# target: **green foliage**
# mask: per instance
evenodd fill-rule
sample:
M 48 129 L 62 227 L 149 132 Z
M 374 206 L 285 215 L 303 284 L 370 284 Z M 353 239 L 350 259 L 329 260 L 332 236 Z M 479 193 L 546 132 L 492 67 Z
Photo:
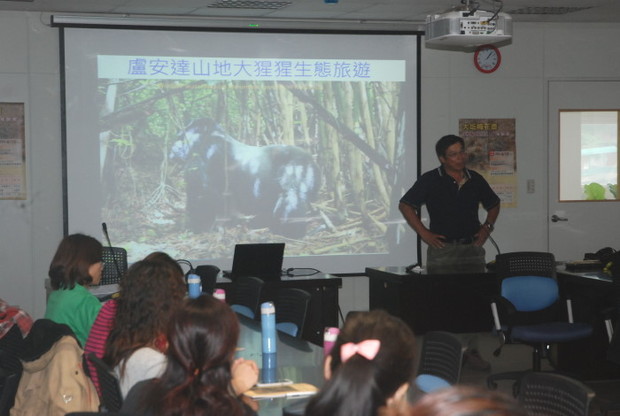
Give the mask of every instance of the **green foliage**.
M 618 185 L 616 184 L 607 184 L 609 190 L 616 200 L 617 198 L 618 200 L 618 196 L 617 189 Z
M 584 186 L 584 193 L 586 197 L 586 200 L 605 200 L 605 188 L 599 183 L 594 182 Z

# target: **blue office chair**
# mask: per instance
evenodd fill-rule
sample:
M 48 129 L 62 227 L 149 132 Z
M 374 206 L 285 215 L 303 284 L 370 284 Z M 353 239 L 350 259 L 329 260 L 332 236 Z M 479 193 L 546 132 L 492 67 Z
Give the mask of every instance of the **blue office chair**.
M 304 290 L 296 288 L 280 288 L 275 302 L 276 314 L 276 329 L 298 338 L 302 335 L 308 308 L 311 297 L 310 293 Z
M 234 278 L 231 288 L 231 294 L 227 299 L 231 307 L 235 312 L 250 318 L 253 319 L 259 314 L 260 301 L 262 289 L 264 285 L 264 281 L 256 277 L 242 276 Z
M 566 313 L 562 312 L 559 286 L 556 277 L 556 266 L 553 254 L 541 252 L 514 252 L 496 255 L 496 271 L 498 282 L 498 293 L 492 300 L 491 307 L 496 331 L 500 339 L 500 346 L 493 354 L 498 357 L 505 343 L 520 343 L 532 346 L 532 371 L 541 371 L 541 358 L 546 358 L 549 345 L 591 337 L 593 329 L 590 324 L 573 322 L 570 298 L 566 300 Z M 519 380 L 525 372 L 519 371 L 491 375 L 487 379 L 487 383 L 490 388 L 496 388 L 498 379 Z
M 415 387 L 423 393 L 427 393 L 454 385 L 458 383 L 460 378 L 464 352 L 466 348 L 462 343 L 459 337 L 449 332 L 441 331 L 432 331 L 424 334 L 422 347 L 417 375 L 415 379 Z

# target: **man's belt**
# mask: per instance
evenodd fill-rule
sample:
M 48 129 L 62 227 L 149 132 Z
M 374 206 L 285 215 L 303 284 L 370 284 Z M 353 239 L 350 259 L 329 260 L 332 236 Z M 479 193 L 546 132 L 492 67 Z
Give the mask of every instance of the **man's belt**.
M 463 237 L 465 238 L 445 239 L 443 241 L 444 243 L 451 244 L 471 244 L 475 241 L 475 237 Z

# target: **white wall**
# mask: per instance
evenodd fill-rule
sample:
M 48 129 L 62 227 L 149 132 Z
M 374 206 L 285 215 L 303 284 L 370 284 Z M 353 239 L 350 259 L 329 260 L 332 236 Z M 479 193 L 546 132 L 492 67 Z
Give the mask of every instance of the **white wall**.
M 472 65 L 472 53 L 452 52 L 422 49 L 422 170 L 432 169 L 438 163 L 434 154 L 434 144 L 441 135 L 458 132 L 458 118 L 516 118 L 519 183 L 518 207 L 502 211 L 494 236 L 503 251 L 524 249 L 545 250 L 547 246 L 546 178 L 547 138 L 545 92 L 547 79 L 570 78 L 620 78 L 620 26 L 610 24 L 531 24 L 515 23 L 513 44 L 501 48 L 503 66 L 495 73 L 487 75 L 478 73 Z M 1 12 L 0 20 L 0 102 L 24 102 L 26 110 L 27 157 L 29 189 L 27 201 L 0 201 L 0 297 L 23 307 L 38 319 L 45 312 L 45 292 L 43 283 L 51 257 L 62 234 L 62 182 L 60 89 L 57 29 L 48 27 L 39 13 Z M 368 308 L 367 278 L 361 277 L 355 281 L 347 278 L 341 295 L 343 312 Z M 536 192 L 530 195 L 525 192 L 526 179 L 536 180 Z M 609 227 L 610 231 L 619 228 L 620 224 Z
M 516 118 L 518 188 L 518 208 L 503 208 L 493 235 L 502 252 L 522 250 L 548 250 L 547 222 L 549 217 L 547 210 L 547 110 L 546 101 L 547 81 L 553 79 L 620 79 L 620 44 L 616 41 L 620 33 L 620 26 L 616 24 L 515 23 L 513 40 L 510 45 L 501 47 L 502 66 L 492 74 L 479 73 L 473 66 L 473 53 L 439 51 L 424 48 L 422 52 L 422 170 L 426 171 L 439 165 L 433 149 L 436 140 L 445 134 L 458 133 L 458 119 L 463 118 Z M 535 179 L 535 191 L 532 195 L 525 192 L 527 179 Z M 487 243 L 487 261 L 495 257 L 495 249 Z M 620 214 L 615 225 L 607 228 L 611 233 L 620 226 Z
M 15 13 L 5 12 L 0 14 L 0 96 L 0 102 L 25 102 L 26 120 L 26 148 L 28 199 L 24 201 L 0 201 L 0 297 L 21 306 L 36 317 L 42 316 L 45 310 L 45 293 L 43 283 L 51 258 L 62 235 L 62 184 L 60 122 L 60 89 L 58 59 L 58 30 L 47 27 L 40 19 L 40 14 Z

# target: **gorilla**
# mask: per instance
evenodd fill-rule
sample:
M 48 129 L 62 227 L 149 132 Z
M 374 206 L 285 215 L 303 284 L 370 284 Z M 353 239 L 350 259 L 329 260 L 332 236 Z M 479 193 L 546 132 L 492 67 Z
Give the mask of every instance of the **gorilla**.
M 306 232 L 306 216 L 310 209 L 310 203 L 316 199 L 320 185 L 320 173 L 310 154 L 300 147 L 288 145 L 252 146 L 240 142 L 228 134 L 213 119 L 204 118 L 193 121 L 181 132 L 170 153 L 171 158 L 185 161 L 186 198 L 186 213 L 191 229 L 198 232 L 211 230 L 217 218 L 237 212 L 254 217 L 250 225 L 255 228 L 268 227 L 273 233 L 293 238 L 302 238 Z

